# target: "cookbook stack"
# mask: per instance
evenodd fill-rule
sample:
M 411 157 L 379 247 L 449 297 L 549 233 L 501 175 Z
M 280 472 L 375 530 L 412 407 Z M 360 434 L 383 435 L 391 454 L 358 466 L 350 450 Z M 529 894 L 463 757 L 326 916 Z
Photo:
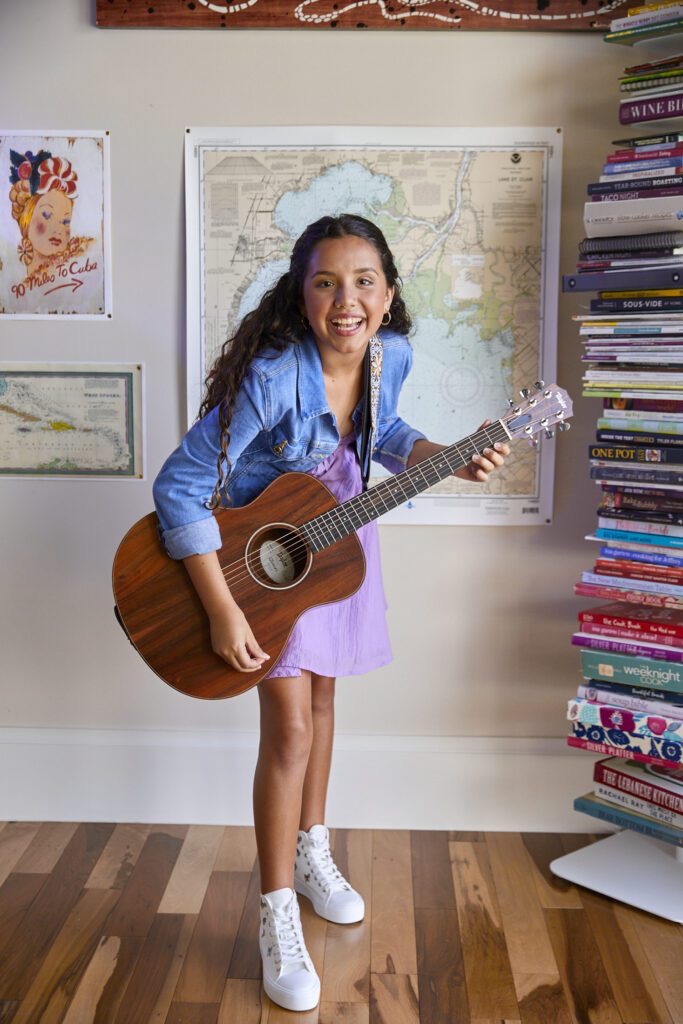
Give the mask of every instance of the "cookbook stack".
M 666 130 L 616 139 L 597 179 L 589 185 L 584 220 L 585 232 L 575 274 L 564 276 L 564 291 L 594 292 L 578 321 L 584 367 L 584 395 L 601 400 L 595 440 L 589 447 L 590 474 L 598 487 L 596 529 L 587 539 L 597 545 L 594 562 L 574 588 L 577 595 L 603 600 L 602 604 L 581 611 L 573 642 L 580 649 L 582 684 L 568 706 L 569 744 L 609 756 L 595 765 L 595 791 L 576 800 L 575 809 L 683 847 L 683 466 L 683 129 L 669 125 Z M 627 67 L 620 85 L 645 96 L 655 88 L 683 91 L 683 53 L 678 57 Z

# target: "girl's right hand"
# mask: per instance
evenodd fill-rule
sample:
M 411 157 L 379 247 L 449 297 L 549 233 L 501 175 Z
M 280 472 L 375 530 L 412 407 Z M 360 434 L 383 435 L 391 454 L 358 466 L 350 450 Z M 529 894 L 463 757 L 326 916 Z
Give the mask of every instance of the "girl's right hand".
M 231 667 L 242 672 L 252 672 L 258 670 L 270 656 L 261 649 L 254 636 L 244 614 L 237 604 L 233 604 L 210 617 L 210 629 L 212 648 Z

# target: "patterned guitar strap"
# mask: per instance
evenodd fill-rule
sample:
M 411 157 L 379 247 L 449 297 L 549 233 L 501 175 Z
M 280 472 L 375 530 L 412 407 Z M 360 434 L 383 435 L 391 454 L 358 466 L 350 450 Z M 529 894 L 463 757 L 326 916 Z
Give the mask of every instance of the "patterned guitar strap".
M 370 340 L 365 359 L 365 374 L 364 389 L 365 399 L 363 409 L 361 441 L 361 454 L 360 458 L 362 477 L 363 491 L 367 490 L 370 471 L 373 441 L 376 431 L 379 406 L 383 351 L 382 341 L 375 334 Z

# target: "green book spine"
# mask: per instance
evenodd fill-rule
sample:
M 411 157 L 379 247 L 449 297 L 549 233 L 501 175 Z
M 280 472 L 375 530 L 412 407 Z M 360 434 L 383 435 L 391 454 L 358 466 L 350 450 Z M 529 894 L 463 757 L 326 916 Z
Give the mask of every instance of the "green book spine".
M 587 678 L 674 692 L 683 694 L 683 666 L 647 658 L 629 656 L 591 650 L 581 650 L 581 664 L 582 674 Z

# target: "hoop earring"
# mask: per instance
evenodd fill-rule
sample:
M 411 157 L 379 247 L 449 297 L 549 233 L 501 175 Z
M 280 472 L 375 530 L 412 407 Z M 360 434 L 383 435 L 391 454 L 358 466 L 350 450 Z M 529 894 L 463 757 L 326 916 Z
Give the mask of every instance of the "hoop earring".
M 382 316 L 381 325 L 384 326 L 388 326 L 391 322 L 391 315 L 390 311 L 386 311 L 383 317 Z M 389 318 L 385 321 L 384 317 L 388 317 Z

